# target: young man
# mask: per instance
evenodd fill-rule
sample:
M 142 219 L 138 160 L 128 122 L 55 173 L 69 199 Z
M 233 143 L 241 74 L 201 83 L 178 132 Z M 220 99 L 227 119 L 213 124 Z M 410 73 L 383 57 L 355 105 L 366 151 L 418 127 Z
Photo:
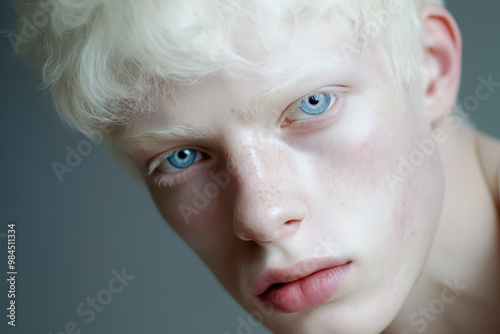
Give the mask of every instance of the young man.
M 42 69 L 45 83 L 52 87 L 56 105 L 64 120 L 89 136 L 104 134 L 115 155 L 147 185 L 160 213 L 184 241 L 197 253 L 231 295 L 258 320 L 275 333 L 499 333 L 500 290 L 498 238 L 500 143 L 468 126 L 460 112 L 454 112 L 460 80 L 461 58 L 461 36 L 453 17 L 438 3 L 424 0 L 234 1 L 89 1 L 50 2 L 42 6 L 50 14 L 50 25 L 30 40 L 19 40 L 19 47 L 29 51 Z M 485 96 L 500 83 L 488 76 L 476 93 Z

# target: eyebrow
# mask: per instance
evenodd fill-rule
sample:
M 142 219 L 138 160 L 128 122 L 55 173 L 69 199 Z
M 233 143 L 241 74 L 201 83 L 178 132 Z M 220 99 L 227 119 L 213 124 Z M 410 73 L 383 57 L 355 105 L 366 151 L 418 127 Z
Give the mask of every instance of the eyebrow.
M 121 147 L 127 149 L 139 149 L 147 144 L 156 143 L 190 140 L 200 140 L 205 139 L 210 136 L 211 132 L 204 126 L 200 123 L 193 122 L 188 124 L 171 123 L 159 129 L 153 128 L 146 130 L 136 134 L 130 134 L 124 135 L 117 139 L 117 144 Z
M 274 87 L 260 96 L 253 102 L 242 107 L 240 115 L 245 119 L 249 119 L 255 117 L 269 109 L 270 106 L 289 97 L 308 80 L 314 77 L 337 70 L 343 66 L 349 60 L 345 57 L 333 57 L 330 55 L 318 58 L 310 62 L 294 71 L 284 80 L 278 85 Z M 136 134 L 124 135 L 116 141 L 122 147 L 128 149 L 139 149 L 149 143 L 158 143 L 188 140 L 205 140 L 214 134 L 201 123 L 191 122 L 187 124 L 183 123 L 172 123 L 165 125 L 159 129 L 152 128 Z M 310 88 L 311 90 L 321 88 L 315 86 Z
M 282 100 L 290 95 L 290 92 L 294 91 L 307 80 L 320 75 L 338 70 L 347 63 L 348 59 L 345 57 L 332 57 L 331 55 L 319 58 L 312 61 L 306 65 L 299 68 L 295 71 L 283 82 L 270 90 L 256 100 L 262 100 L 261 105 L 267 105 L 272 104 L 273 102 Z

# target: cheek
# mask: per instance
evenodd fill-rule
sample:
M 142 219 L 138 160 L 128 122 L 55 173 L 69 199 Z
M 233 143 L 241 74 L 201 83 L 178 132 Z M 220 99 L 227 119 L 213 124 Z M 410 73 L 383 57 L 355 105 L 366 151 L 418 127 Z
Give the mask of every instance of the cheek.
M 321 169 L 330 171 L 330 175 L 326 177 L 330 182 L 329 190 L 333 192 L 342 192 L 343 201 L 351 204 L 363 202 L 363 198 L 386 193 L 388 189 L 385 176 L 397 162 L 398 156 L 403 154 L 409 145 L 412 135 L 410 126 L 403 110 L 399 110 L 400 106 L 394 101 L 391 106 L 388 102 L 381 103 L 380 92 L 374 90 L 369 93 L 352 99 L 356 103 L 347 103 L 347 107 L 343 116 L 328 135 L 331 140 L 327 140 L 328 144 L 324 146 L 318 156 L 316 163 L 322 165 Z
M 221 216 L 220 203 L 223 199 L 226 188 L 230 183 L 229 173 L 221 174 L 214 170 L 210 171 L 206 170 L 206 177 L 199 177 L 196 180 L 176 189 L 175 187 L 167 190 L 158 188 L 153 185 L 148 185 L 151 194 L 158 209 L 162 216 L 175 232 L 195 250 L 202 249 L 208 245 L 217 242 L 216 238 L 220 237 L 220 231 L 223 227 Z M 214 178 L 209 176 L 214 174 Z
M 421 264 L 431 244 L 433 235 L 438 222 L 443 194 L 443 176 L 441 163 L 438 153 L 437 144 L 433 143 L 433 149 L 426 152 L 422 151 L 418 143 L 431 138 L 431 130 L 421 110 L 414 110 L 411 103 L 393 103 L 392 108 L 380 109 L 373 112 L 373 118 L 367 113 L 364 119 L 350 129 L 350 133 L 354 140 L 346 144 L 347 149 L 343 156 L 348 163 L 344 166 L 345 173 L 349 173 L 352 185 L 351 200 L 358 204 L 356 208 L 373 225 L 367 227 L 365 222 L 360 221 L 356 227 L 370 232 L 365 243 L 385 253 L 397 263 Z M 395 246 L 402 252 L 393 252 Z
M 231 200 L 231 196 L 233 180 L 226 170 L 211 168 L 202 172 L 199 178 L 177 189 L 173 188 L 169 190 L 159 189 L 152 184 L 148 185 L 156 206 L 164 219 L 171 227 L 200 258 L 224 285 L 226 277 L 224 264 L 230 262 L 237 252 L 238 241 L 234 236 L 231 223 L 232 219 Z
M 233 181 L 228 173 L 212 170 L 217 179 L 210 177 L 207 170 L 207 178 L 202 178 L 185 186 L 183 190 L 170 193 L 152 188 L 150 190 L 156 205 L 163 217 L 173 229 L 199 257 L 231 295 L 236 299 L 243 303 L 237 283 L 244 276 L 240 273 L 243 264 L 248 264 L 258 256 L 256 247 L 251 243 L 242 241 L 236 238 L 232 229 L 232 209 L 234 197 Z M 218 184 L 221 191 L 210 193 L 208 184 Z M 181 207 L 190 207 L 193 212 L 189 217 L 189 222 L 186 221 L 186 211 L 182 211 Z
M 387 92 L 374 89 L 366 94 L 352 99 L 355 103 L 348 103 L 345 115 L 329 134 L 329 145 L 325 145 L 317 155 L 316 164 L 321 166 L 317 169 L 329 171 L 317 185 L 323 190 L 323 198 L 332 199 L 331 194 L 337 194 L 338 204 L 329 204 L 335 207 L 328 211 L 340 220 L 349 222 L 344 229 L 353 233 L 354 229 L 362 235 L 370 235 L 367 241 L 373 244 L 390 239 L 392 243 L 400 244 L 413 237 L 414 228 L 420 228 L 426 235 L 436 220 L 436 208 L 441 191 L 441 181 L 440 163 L 437 154 L 426 155 L 418 166 L 411 166 L 412 172 L 407 175 L 398 175 L 401 161 L 410 159 L 414 156 L 415 140 L 430 137 L 430 130 L 422 116 L 422 111 L 412 110 L 413 106 L 403 98 L 397 100 Z M 423 226 L 418 225 L 420 217 L 429 218 Z

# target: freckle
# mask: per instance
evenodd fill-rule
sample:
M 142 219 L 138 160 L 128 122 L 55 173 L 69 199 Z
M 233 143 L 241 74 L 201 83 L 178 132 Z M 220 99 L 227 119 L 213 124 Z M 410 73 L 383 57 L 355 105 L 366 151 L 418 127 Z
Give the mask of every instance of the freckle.
M 231 109 L 231 113 L 234 113 L 234 109 Z

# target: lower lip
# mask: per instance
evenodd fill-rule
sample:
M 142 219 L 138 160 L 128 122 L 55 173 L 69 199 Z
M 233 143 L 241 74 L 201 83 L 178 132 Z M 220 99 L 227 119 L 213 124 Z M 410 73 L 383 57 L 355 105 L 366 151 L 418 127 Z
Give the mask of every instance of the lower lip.
M 301 311 L 307 308 L 321 304 L 331 299 L 339 290 L 349 271 L 351 264 L 350 262 L 340 266 L 322 270 L 298 280 L 278 286 L 272 288 L 258 297 L 260 301 L 275 310 L 286 313 L 292 313 Z

